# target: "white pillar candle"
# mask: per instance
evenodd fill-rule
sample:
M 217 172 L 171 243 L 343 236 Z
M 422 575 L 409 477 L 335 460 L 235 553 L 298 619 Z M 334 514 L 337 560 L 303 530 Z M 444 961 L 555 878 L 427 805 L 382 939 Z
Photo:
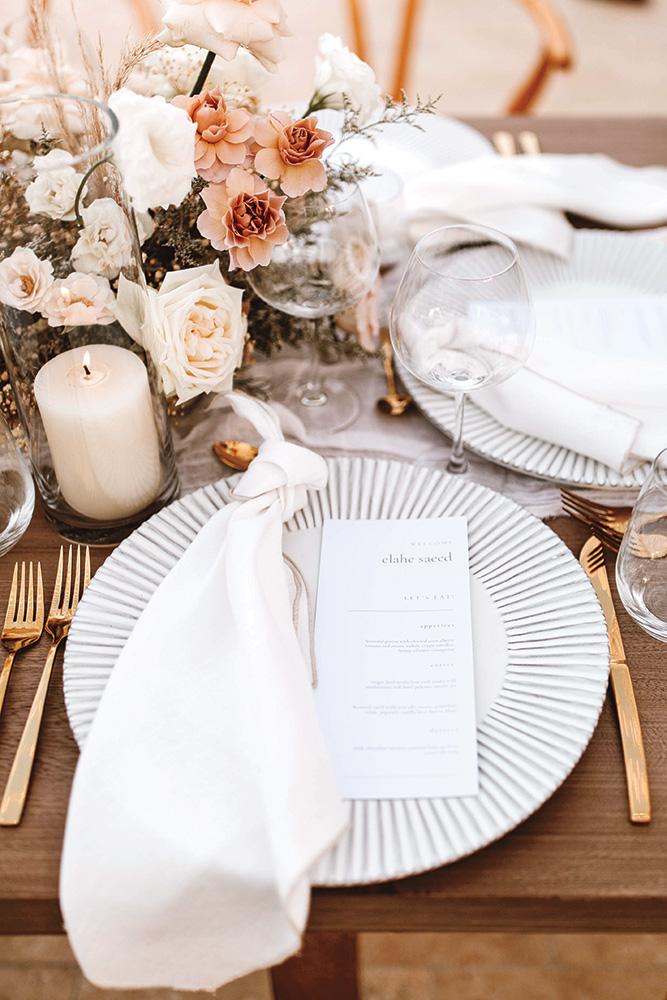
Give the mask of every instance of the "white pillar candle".
M 101 344 L 69 350 L 55 357 L 42 367 L 35 378 L 34 391 L 44 427 L 62 497 L 77 512 L 93 519 L 108 521 L 130 517 L 148 506 L 159 491 L 162 479 L 158 436 L 153 414 L 146 368 L 140 358 L 128 350 L 112 345 Z

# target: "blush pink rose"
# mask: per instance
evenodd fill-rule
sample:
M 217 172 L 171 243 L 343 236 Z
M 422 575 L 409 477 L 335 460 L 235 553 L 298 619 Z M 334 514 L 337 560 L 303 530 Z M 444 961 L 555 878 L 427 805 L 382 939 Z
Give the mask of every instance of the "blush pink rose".
M 171 103 L 185 110 L 197 128 L 195 139 L 195 165 L 198 175 L 209 182 L 218 183 L 226 178 L 233 166 L 250 166 L 250 156 L 248 144 L 252 138 L 254 118 L 248 111 L 241 109 L 228 109 L 217 85 L 213 90 L 204 92 L 193 97 L 177 96 Z
M 289 234 L 282 206 L 286 198 L 278 195 L 266 188 L 259 177 L 239 168 L 233 168 L 225 183 L 210 185 L 200 193 L 208 209 L 199 216 L 197 224 L 200 232 L 218 250 L 228 249 L 230 256 L 230 269 L 238 267 L 249 271 L 259 264 L 266 265 L 270 262 L 272 246 L 286 242 Z
M 255 156 L 255 170 L 271 179 L 279 179 L 283 191 L 290 197 L 300 196 L 309 191 L 322 191 L 327 185 L 326 171 L 321 160 L 323 152 L 334 140 L 330 133 L 317 127 L 317 117 L 313 116 L 293 122 L 289 114 L 282 110 L 273 112 L 266 118 L 257 119 L 255 126 L 255 142 L 260 147 Z

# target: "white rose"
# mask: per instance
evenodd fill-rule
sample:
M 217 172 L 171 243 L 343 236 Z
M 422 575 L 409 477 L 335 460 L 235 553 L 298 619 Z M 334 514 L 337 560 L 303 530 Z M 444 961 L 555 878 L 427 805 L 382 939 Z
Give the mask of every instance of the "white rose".
M 372 69 L 355 54 L 347 48 L 339 37 L 327 33 L 319 37 L 320 57 L 316 57 L 316 72 L 314 84 L 314 91 L 320 107 L 342 110 L 345 106 L 344 97 L 356 112 L 360 124 L 367 122 L 379 108 L 382 102 L 382 94 Z
M 168 45 L 177 46 L 189 43 L 213 52 L 228 60 L 233 59 L 240 46 L 247 48 L 268 70 L 274 70 L 285 55 L 280 37 L 292 34 L 286 26 L 286 16 L 279 0 L 254 0 L 250 3 L 245 0 L 182 0 L 170 4 L 162 20 L 167 29 L 158 37 Z
M 140 247 L 153 235 L 155 229 L 155 224 L 153 218 L 149 212 L 136 212 L 134 213 Z
M 64 279 L 55 280 L 42 303 L 42 311 L 50 326 L 78 326 L 105 325 L 114 321 L 115 317 L 112 309 L 114 302 L 113 293 L 107 279 L 96 275 L 73 272 Z
M 41 100 L 31 100 L 24 97 L 20 100 L 2 106 L 1 123 L 4 130 L 20 140 L 38 141 L 47 127 L 45 121 L 44 108 Z M 12 82 L 0 86 L 0 97 L 13 95 L 21 83 Z
M 74 206 L 77 192 L 83 178 L 72 167 L 73 158 L 66 150 L 54 149 L 44 156 L 35 156 L 33 163 L 33 168 L 37 174 L 36 179 L 26 188 L 25 196 L 32 213 L 46 214 L 53 219 L 71 221 L 75 219 Z
M 184 109 L 173 106 L 160 97 L 146 98 L 123 87 L 110 96 L 108 103 L 119 119 L 119 130 L 113 144 L 114 155 L 124 179 L 126 189 L 136 211 L 143 212 L 151 208 L 180 204 L 189 192 L 195 174 L 194 157 L 196 126 Z
M 44 297 L 54 283 L 52 263 L 47 260 L 41 260 L 28 247 L 19 247 L 7 258 L 0 262 L 0 302 L 19 310 L 34 312 L 40 311 Z
M 204 392 L 226 392 L 232 389 L 234 372 L 241 362 L 247 323 L 242 313 L 242 290 L 225 284 L 217 261 L 210 265 L 167 273 L 159 292 L 148 289 L 148 296 L 135 284 L 120 276 L 116 315 L 129 334 L 145 348 L 160 372 L 166 396 L 176 394 L 178 403 L 182 403 Z
M 102 198 L 94 201 L 80 212 L 84 224 L 79 238 L 72 251 L 71 258 L 74 270 L 87 273 L 93 272 L 108 278 L 114 278 L 123 267 L 129 263 L 132 249 L 132 236 L 124 211 L 112 198 Z

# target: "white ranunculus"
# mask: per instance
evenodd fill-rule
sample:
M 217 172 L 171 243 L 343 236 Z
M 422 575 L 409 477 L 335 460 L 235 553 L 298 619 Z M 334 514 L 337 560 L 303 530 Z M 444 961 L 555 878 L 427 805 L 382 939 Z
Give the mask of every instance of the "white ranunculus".
M 382 93 L 371 67 L 345 46 L 339 37 L 326 33 L 319 37 L 319 46 L 320 56 L 316 57 L 316 72 L 314 84 L 314 93 L 324 107 L 341 110 L 345 107 L 344 97 L 357 114 L 360 125 L 369 120 L 379 108 L 382 102 Z
M 108 280 L 97 275 L 74 272 L 70 273 L 65 279 L 56 279 L 42 301 L 41 310 L 51 327 L 105 325 L 114 321 L 115 316 L 112 310 L 114 303 L 114 297 Z
M 19 310 L 34 312 L 40 311 L 45 296 L 54 283 L 52 263 L 47 260 L 40 260 L 29 247 L 17 247 L 11 255 L 0 262 L 0 302 Z
M 36 156 L 32 164 L 37 175 L 34 181 L 26 188 L 25 196 L 32 213 L 46 214 L 53 219 L 72 221 L 75 217 L 74 208 L 76 196 L 83 177 L 75 171 L 71 154 L 61 149 L 54 149 L 43 156 Z
M 240 46 L 247 48 L 268 70 L 275 70 L 276 66 L 285 56 L 280 36 L 287 36 L 291 34 L 286 24 L 286 16 L 279 0 L 183 0 L 170 4 L 162 19 L 165 27 L 159 38 L 168 45 L 179 46 L 189 43 L 213 52 L 228 60 L 233 59 Z
M 121 269 L 130 262 L 132 247 L 132 236 L 128 221 L 122 208 L 111 198 L 102 198 L 94 201 L 80 212 L 84 224 L 77 242 L 72 250 L 71 259 L 74 270 L 87 273 L 96 273 L 108 278 L 115 278 Z
M 108 103 L 119 119 L 119 130 L 113 144 L 114 156 L 123 175 L 126 189 L 136 211 L 141 212 L 160 206 L 179 205 L 189 192 L 195 174 L 194 157 L 196 126 L 184 109 L 173 106 L 160 97 L 144 97 L 123 87 L 110 96 Z
M 231 391 L 235 369 L 241 364 L 247 323 L 242 312 L 243 290 L 228 285 L 223 279 L 217 261 L 209 265 L 167 273 L 159 292 L 149 288 L 147 296 L 139 286 L 120 277 L 115 311 L 117 318 L 127 331 L 150 355 L 160 373 L 166 395 L 176 395 L 179 404 L 203 393 Z

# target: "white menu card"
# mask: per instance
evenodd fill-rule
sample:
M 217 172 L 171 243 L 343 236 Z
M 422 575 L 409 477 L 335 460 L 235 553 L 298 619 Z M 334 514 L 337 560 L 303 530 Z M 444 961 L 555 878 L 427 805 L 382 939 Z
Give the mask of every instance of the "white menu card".
M 623 295 L 611 296 L 582 295 L 570 297 L 537 296 L 534 303 L 539 342 L 581 349 L 606 356 L 628 357 L 643 360 L 664 362 L 667 358 L 667 295 Z
M 396 799 L 476 795 L 478 788 L 477 752 L 467 535 L 467 522 L 463 516 L 431 519 L 326 521 L 323 528 L 315 628 L 315 651 L 318 679 L 315 695 L 319 716 L 344 799 Z

